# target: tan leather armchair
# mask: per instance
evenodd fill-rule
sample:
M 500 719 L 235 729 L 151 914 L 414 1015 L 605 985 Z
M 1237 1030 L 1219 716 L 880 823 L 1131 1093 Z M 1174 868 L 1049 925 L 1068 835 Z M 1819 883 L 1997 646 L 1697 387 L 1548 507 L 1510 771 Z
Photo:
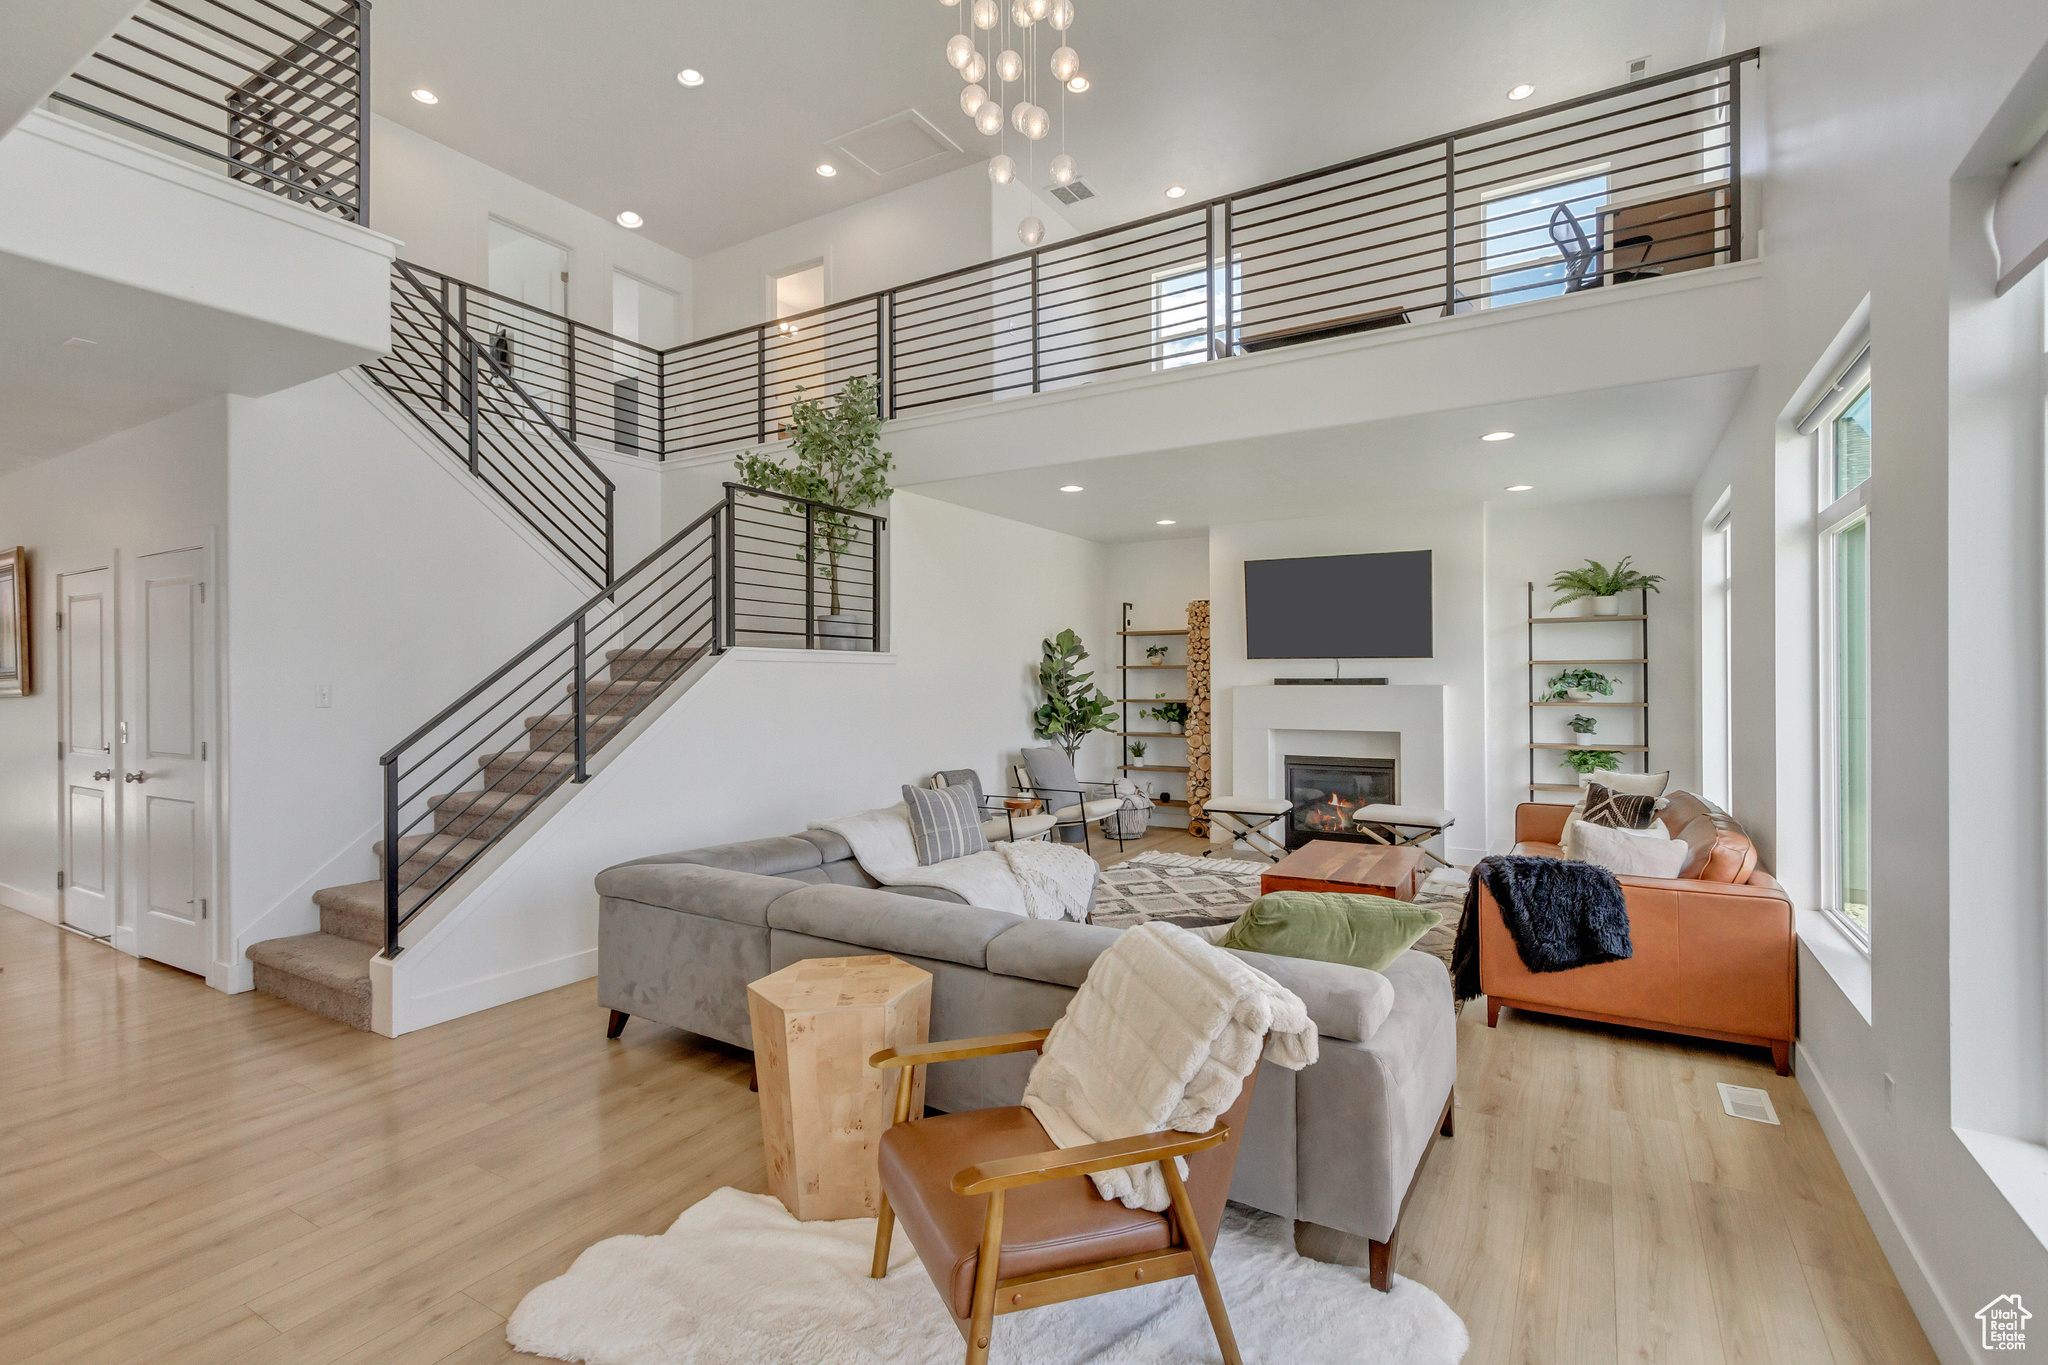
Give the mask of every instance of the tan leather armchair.
M 1480 973 L 1491 1028 L 1502 1006 L 1768 1047 L 1779 1075 L 1790 1074 L 1791 1047 L 1797 1031 L 1797 953 L 1792 904 L 1780 885 L 1757 866 L 1757 852 L 1740 825 L 1719 808 L 1690 793 L 1674 792 L 1660 816 L 1669 833 L 1693 846 L 1688 862 L 1675 880 L 1618 876 L 1627 903 L 1633 956 L 1626 960 L 1542 975 L 1527 970 L 1492 898 L 1481 884 L 1479 895 Z M 1569 806 L 1531 802 L 1517 807 L 1515 853 L 1557 858 Z
M 1235 1103 L 1208 1133 L 1161 1132 L 1060 1150 L 1027 1108 L 1013 1106 L 912 1119 L 909 1112 L 919 1070 L 927 1064 L 1038 1050 L 1050 1030 L 925 1045 L 876 1053 L 871 1066 L 901 1069 L 893 1124 L 880 1143 L 879 1168 L 883 1192 L 871 1276 L 886 1277 L 893 1230 L 899 1220 L 967 1344 L 967 1365 L 987 1362 L 994 1316 L 1188 1275 L 1196 1277 L 1225 1362 L 1242 1365 L 1207 1250 L 1217 1235 L 1257 1072 L 1247 1077 Z M 1087 1173 L 1158 1160 L 1173 1203 L 1166 1214 L 1132 1209 L 1099 1196 Z M 1188 1161 L 1185 1182 L 1178 1174 L 1174 1157 Z

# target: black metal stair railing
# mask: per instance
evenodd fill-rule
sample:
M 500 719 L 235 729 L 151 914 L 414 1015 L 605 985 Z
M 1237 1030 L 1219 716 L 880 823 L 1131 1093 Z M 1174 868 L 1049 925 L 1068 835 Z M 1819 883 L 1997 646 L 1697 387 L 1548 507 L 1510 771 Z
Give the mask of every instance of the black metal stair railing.
M 560 422 L 550 405 L 520 381 L 525 351 L 502 332 L 478 333 L 468 285 L 422 267 L 397 261 L 392 276 L 391 354 L 365 366 L 369 376 L 406 409 L 529 527 L 598 587 L 611 582 L 614 568 L 614 485 Z
M 369 2 L 356 0 L 148 0 L 50 95 L 52 100 L 225 164 L 231 177 L 359 223 L 367 221 L 370 100 L 368 96 Z
M 880 650 L 884 647 L 880 568 L 887 554 L 885 518 L 729 484 L 725 501 L 717 503 L 382 756 L 385 953 L 396 957 L 404 927 L 553 792 L 589 777 L 591 759 L 698 662 L 738 645 Z

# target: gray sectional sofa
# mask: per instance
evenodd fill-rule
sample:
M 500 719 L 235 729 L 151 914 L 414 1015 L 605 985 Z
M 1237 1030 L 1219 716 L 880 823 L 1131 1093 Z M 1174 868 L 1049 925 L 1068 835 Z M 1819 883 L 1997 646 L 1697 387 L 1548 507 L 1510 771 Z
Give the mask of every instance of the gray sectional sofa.
M 746 985 L 797 960 L 887 952 L 933 973 L 932 1040 L 1049 1028 L 1118 930 L 1069 922 L 1036 921 L 966 905 L 942 889 L 879 889 L 835 833 L 808 832 L 669 854 L 619 865 L 600 873 L 599 998 L 614 1013 L 614 1033 L 628 1016 L 644 1018 L 752 1049 Z M 1247 953 L 1240 955 L 1301 997 L 1322 1034 L 1319 1061 L 1299 1074 L 1266 1064 L 1257 1087 L 1230 1197 L 1254 1207 L 1370 1241 L 1375 1282 L 1383 1282 L 1401 1206 L 1439 1129 L 1448 1130 L 1457 1052 L 1451 982 L 1440 960 L 1411 950 L 1381 974 L 1336 964 Z M 928 1104 L 942 1112 L 1018 1103 L 1035 1053 L 935 1066 L 928 1074 Z

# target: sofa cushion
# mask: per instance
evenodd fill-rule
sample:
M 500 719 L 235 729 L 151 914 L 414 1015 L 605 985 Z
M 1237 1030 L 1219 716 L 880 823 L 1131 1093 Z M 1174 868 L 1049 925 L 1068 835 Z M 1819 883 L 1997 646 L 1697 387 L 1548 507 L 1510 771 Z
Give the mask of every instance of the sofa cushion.
M 985 851 L 989 847 L 981 826 L 982 817 L 973 794 L 965 787 L 926 788 L 905 784 L 900 789 L 919 865 L 928 866 Z
M 1583 814 L 1577 818 L 1594 825 L 1629 830 L 1646 830 L 1656 822 L 1657 798 L 1646 793 L 1630 793 L 1613 790 L 1595 779 L 1587 784 Z
M 774 876 L 819 866 L 823 860 L 820 849 L 814 842 L 787 836 L 775 836 L 653 856 L 620 866 L 672 864 L 691 864 L 763 875 Z
M 1605 868 L 1618 875 L 1663 879 L 1674 879 L 1689 858 L 1689 847 L 1684 841 L 1670 838 L 1660 825 L 1655 831 L 1638 831 L 1608 827 L 1585 821 L 1574 821 L 1568 828 L 1568 838 L 1572 840 L 1573 856 L 1578 860 Z
M 1304 959 L 1341 963 L 1378 972 L 1444 918 L 1440 912 L 1388 897 L 1328 892 L 1278 891 L 1257 898 L 1221 939 L 1221 946 Z
M 1114 943 L 1121 931 L 1110 927 L 1049 920 L 1017 921 L 987 945 L 987 969 L 1000 974 L 1037 980 L 1079 989 L 1098 955 Z
M 821 862 L 828 864 L 844 861 L 854 861 L 854 856 L 850 845 L 841 834 L 829 830 L 810 828 L 795 833 L 792 837 L 811 844 L 819 850 Z
M 1743 827 L 1727 812 L 1693 793 L 1679 792 L 1672 795 L 1669 805 L 1659 813 L 1667 830 L 1688 844 L 1692 852 L 1678 875 L 1682 878 L 1744 885 L 1758 866 L 1757 851 Z
M 772 928 L 868 947 L 876 951 L 903 953 L 986 968 L 988 943 L 1019 921 L 1015 915 L 963 905 L 949 906 L 887 890 L 871 890 L 835 885 L 800 886 L 774 901 L 767 921 Z
M 726 921 L 765 928 L 769 924 L 768 909 L 776 900 L 803 890 L 801 884 L 787 879 L 679 861 L 645 861 L 608 868 L 596 877 L 598 895 Z

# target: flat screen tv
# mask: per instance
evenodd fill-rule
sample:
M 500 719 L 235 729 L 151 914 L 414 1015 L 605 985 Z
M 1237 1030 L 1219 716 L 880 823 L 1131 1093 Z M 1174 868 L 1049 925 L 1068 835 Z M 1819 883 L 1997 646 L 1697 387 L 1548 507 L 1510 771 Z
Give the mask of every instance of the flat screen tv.
M 1432 551 L 1418 551 L 1246 561 L 1245 566 L 1247 657 L 1255 659 L 1334 658 L 1424 658 L 1433 657 Z

